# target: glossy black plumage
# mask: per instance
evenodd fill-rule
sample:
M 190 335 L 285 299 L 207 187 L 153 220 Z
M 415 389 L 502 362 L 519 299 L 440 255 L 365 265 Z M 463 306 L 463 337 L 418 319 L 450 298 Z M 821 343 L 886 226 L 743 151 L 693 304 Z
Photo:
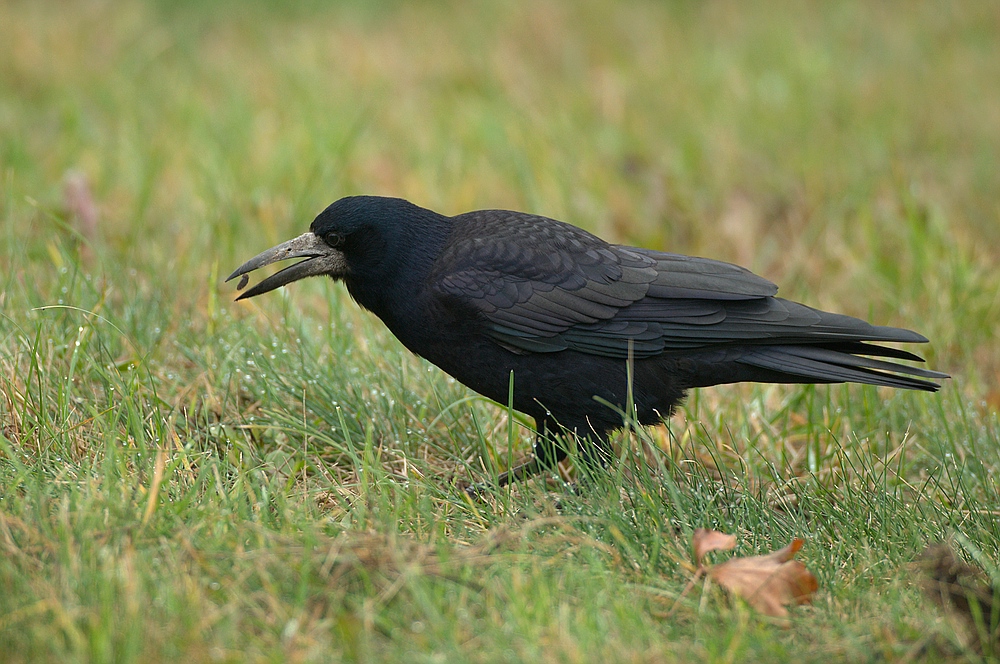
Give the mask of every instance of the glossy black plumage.
M 238 298 L 251 297 L 303 277 L 324 274 L 343 280 L 357 303 L 377 314 L 408 349 L 432 362 L 469 387 L 501 403 L 507 402 L 510 373 L 514 374 L 514 407 L 536 419 L 541 440 L 560 427 L 589 437 L 594 445 L 582 447 L 596 461 L 605 449 L 608 432 L 620 426 L 629 393 L 627 359 L 632 358 L 632 393 L 639 420 L 647 425 L 667 416 L 689 388 L 744 381 L 803 383 L 852 382 L 933 391 L 944 374 L 881 359 L 921 360 L 908 352 L 867 342 L 927 342 L 922 335 L 903 329 L 875 326 L 855 318 L 824 312 L 776 297 L 777 286 L 745 269 L 722 262 L 611 244 L 572 225 L 525 213 L 485 209 L 448 218 L 400 199 L 352 196 L 333 203 L 313 221 L 310 232 L 253 258 L 230 275 L 230 280 L 275 261 L 299 257 L 306 260 L 264 280 Z M 535 445 L 546 463 L 563 456 L 562 448 Z M 530 464 L 517 474 L 533 473 L 538 464 Z

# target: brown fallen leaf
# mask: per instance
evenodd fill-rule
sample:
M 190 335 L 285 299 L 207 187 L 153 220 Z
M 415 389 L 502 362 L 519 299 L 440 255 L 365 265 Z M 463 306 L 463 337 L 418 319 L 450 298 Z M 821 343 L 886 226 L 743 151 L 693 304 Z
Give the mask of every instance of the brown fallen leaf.
M 703 558 L 709 552 L 721 550 L 732 550 L 736 545 L 736 536 L 712 530 L 699 528 L 695 531 L 692 537 L 692 543 L 695 563 L 699 568 L 702 567 Z
M 747 557 L 735 557 L 723 563 L 708 567 L 703 566 L 703 558 L 708 552 L 734 549 L 736 541 L 735 536 L 712 530 L 698 529 L 692 539 L 692 543 L 697 571 L 696 576 L 681 595 L 682 597 L 697 579 L 706 574 L 730 593 L 743 599 L 757 610 L 769 616 L 786 617 L 788 605 L 808 603 L 818 588 L 818 582 L 800 561 L 793 560 L 794 555 L 805 544 L 802 539 L 797 538 L 784 548 L 766 555 Z
M 708 575 L 731 593 L 742 598 L 759 611 L 769 616 L 782 617 L 787 616 L 787 605 L 808 603 L 818 588 L 818 582 L 801 561 L 791 559 L 804 543 L 802 539 L 796 538 L 786 547 L 766 555 L 741 558 L 736 557 L 707 569 Z

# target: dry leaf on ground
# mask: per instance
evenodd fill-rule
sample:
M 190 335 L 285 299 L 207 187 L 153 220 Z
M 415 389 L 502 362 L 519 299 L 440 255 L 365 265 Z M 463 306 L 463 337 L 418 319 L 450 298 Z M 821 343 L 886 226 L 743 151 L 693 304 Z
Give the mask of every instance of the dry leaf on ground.
M 787 616 L 787 605 L 808 603 L 818 588 L 818 582 L 802 562 L 792 559 L 804 543 L 802 539 L 796 538 L 788 546 L 766 555 L 746 557 L 735 557 L 725 562 L 709 567 L 703 566 L 703 558 L 706 553 L 717 550 L 730 550 L 735 547 L 735 536 L 711 530 L 699 529 L 695 534 L 692 542 L 699 574 L 706 574 L 729 592 L 742 598 L 759 611 L 769 616 L 782 617 Z
M 697 529 L 694 533 L 692 539 L 693 550 L 695 563 L 699 568 L 702 567 L 703 559 L 706 554 L 712 551 L 723 550 L 732 550 L 736 545 L 736 536 L 707 529 Z

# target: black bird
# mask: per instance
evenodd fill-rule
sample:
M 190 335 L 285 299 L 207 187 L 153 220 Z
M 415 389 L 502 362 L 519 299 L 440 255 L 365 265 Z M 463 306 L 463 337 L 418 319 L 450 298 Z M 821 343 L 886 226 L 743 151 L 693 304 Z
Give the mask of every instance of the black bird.
M 923 335 L 904 329 L 871 325 L 859 319 L 826 312 L 776 297 L 777 286 L 741 267 L 718 261 L 612 244 L 574 226 L 545 217 L 512 211 L 484 210 L 447 217 L 397 198 L 358 196 L 337 200 L 316 217 L 307 233 L 259 254 L 234 271 L 227 282 L 257 269 L 283 259 L 305 259 L 257 283 L 236 299 L 250 298 L 308 276 L 325 275 L 344 282 L 355 302 L 377 315 L 409 350 L 427 359 L 470 388 L 498 402 L 506 403 L 513 372 L 513 407 L 535 418 L 538 432 L 534 459 L 500 476 L 501 485 L 553 465 L 566 456 L 565 444 L 552 434 L 575 431 L 584 441 L 579 450 L 590 466 L 605 463 L 609 454 L 608 432 L 621 427 L 630 396 L 641 424 L 652 424 L 668 416 L 689 388 L 747 381 L 778 383 L 859 383 L 936 392 L 946 374 L 875 358 L 923 361 L 910 352 L 865 342 L 927 343 Z

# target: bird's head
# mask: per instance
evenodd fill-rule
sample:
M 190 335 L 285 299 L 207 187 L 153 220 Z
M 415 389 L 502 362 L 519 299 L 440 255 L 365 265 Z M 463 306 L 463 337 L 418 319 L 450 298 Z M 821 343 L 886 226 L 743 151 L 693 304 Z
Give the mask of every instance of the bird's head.
M 407 220 L 414 221 L 430 212 L 401 199 L 366 196 L 345 197 L 333 203 L 315 218 L 308 232 L 262 252 L 239 267 L 228 277 L 227 281 L 244 276 L 238 288 L 246 286 L 246 275 L 262 267 L 284 260 L 300 258 L 305 259 L 264 279 L 235 299 L 240 300 L 256 296 L 310 276 L 326 275 L 336 279 L 350 279 L 353 275 L 375 283 L 378 275 L 396 263 L 398 246 L 405 243 Z

